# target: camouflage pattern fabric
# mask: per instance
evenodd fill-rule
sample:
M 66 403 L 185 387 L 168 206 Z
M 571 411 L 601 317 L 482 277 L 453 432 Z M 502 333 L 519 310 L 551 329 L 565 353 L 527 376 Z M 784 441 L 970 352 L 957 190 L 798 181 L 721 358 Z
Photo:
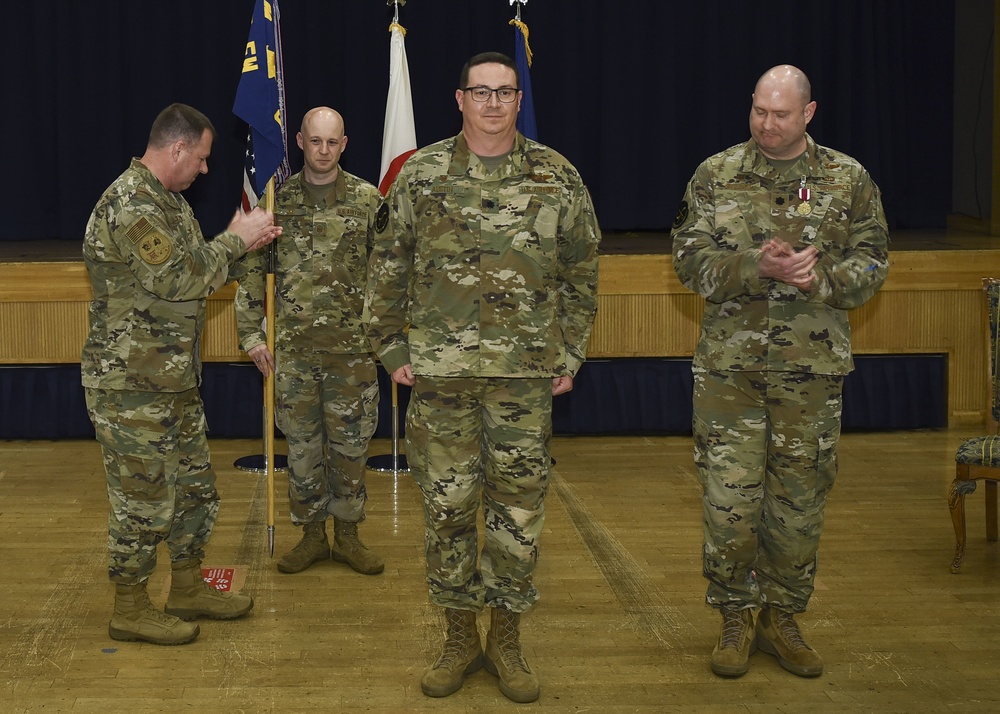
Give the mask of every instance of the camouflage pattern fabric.
M 128 169 L 103 193 L 88 222 L 82 250 L 94 297 L 89 309 L 90 330 L 82 355 L 82 379 L 84 387 L 161 392 L 182 392 L 199 385 L 201 369 L 199 344 L 205 320 L 205 298 L 234 278 L 233 267 L 246 250 L 238 235 L 226 232 L 206 243 L 188 202 L 180 194 L 169 191 L 135 158 Z
M 491 175 L 460 135 L 417 151 L 404 164 L 387 197 L 387 214 L 381 224 L 371 265 L 369 337 L 389 373 L 409 362 L 417 375 L 531 377 L 575 375 L 583 361 L 596 310 L 599 229 L 589 194 L 577 171 L 559 154 L 518 134 L 511 156 Z
M 777 370 L 846 375 L 853 367 L 847 310 L 862 305 L 883 285 L 888 272 L 888 231 L 878 189 L 863 168 L 849 156 L 815 144 L 807 134 L 808 152 L 780 175 L 750 141 L 703 161 L 690 181 L 673 229 L 674 268 L 683 284 L 706 299 L 701 336 L 694 358 L 697 365 L 718 370 Z M 815 245 L 821 254 L 812 291 L 807 296 L 792 286 L 758 277 L 759 248 L 769 238 L 780 238 L 794 246 Z M 810 201 L 799 199 L 800 186 L 810 190 Z M 809 203 L 808 213 L 799 212 L 803 203 Z
M 837 469 L 836 447 L 840 433 L 843 375 L 816 375 L 797 372 L 727 372 L 694 368 L 694 408 L 693 427 L 696 465 L 703 490 L 704 543 L 703 568 L 709 583 L 706 600 L 710 606 L 734 608 L 768 605 L 792 612 L 804 612 L 813 588 L 826 497 L 833 487 Z
M 86 390 L 89 414 L 102 447 L 111 509 L 109 520 L 110 579 L 131 584 L 147 579 L 155 566 L 155 544 L 166 539 L 172 560 L 202 557 L 219 509 L 214 474 L 210 465 L 202 403 L 197 390 L 201 375 L 199 342 L 205 321 L 205 298 L 237 275 L 236 263 L 246 250 L 240 237 L 227 231 L 206 243 L 186 199 L 170 191 L 136 158 L 127 170 L 101 196 L 88 222 L 82 250 L 94 296 L 90 306 L 90 329 L 81 360 L 82 383 Z
M 378 390 L 375 365 L 364 328 L 364 304 L 368 267 L 381 195 L 373 186 L 340 168 L 333 184 L 321 187 L 308 185 L 300 172 L 285 182 L 275 197 L 275 215 L 283 232 L 276 245 L 275 288 L 275 352 L 277 405 L 276 420 L 288 443 L 290 516 L 295 525 L 325 520 L 329 515 L 351 523 L 365 519 L 365 467 L 369 444 L 377 424 Z M 266 342 L 263 326 L 266 279 L 265 251 L 245 256 L 246 275 L 241 281 L 234 301 L 241 344 L 246 351 Z
M 379 392 L 374 361 L 369 354 L 348 355 L 336 354 L 303 357 L 300 353 L 284 352 L 278 356 L 275 386 L 277 394 L 276 422 L 286 436 L 291 476 L 289 480 L 289 501 L 291 520 L 297 525 L 322 521 L 331 516 L 346 522 L 359 522 L 365 519 L 364 508 L 367 496 L 365 478 L 369 444 L 377 425 Z
M 442 607 L 479 611 L 485 606 L 523 613 L 535 603 L 539 595 L 532 581 L 544 519 L 544 497 L 548 487 L 551 459 L 548 446 L 551 433 L 551 379 L 471 379 L 427 377 L 416 380 L 406 417 L 406 451 L 411 472 L 423 493 L 426 528 L 426 570 L 431 602 Z M 481 567 L 477 567 L 478 545 L 477 518 L 482 503 L 485 528 Z
M 888 231 L 878 188 L 859 163 L 847 155 L 818 145 L 806 134 L 807 152 L 781 172 L 771 166 L 752 140 L 710 157 L 699 166 L 689 184 L 672 230 L 674 266 L 681 283 L 706 298 L 700 339 L 694 357 L 694 413 L 695 457 L 703 489 L 705 534 L 704 571 L 709 583 L 706 599 L 711 606 L 741 608 L 769 604 L 796 612 L 803 611 L 812 593 L 825 501 L 836 474 L 836 446 L 840 431 L 842 377 L 853 369 L 848 310 L 866 303 L 884 283 L 888 270 Z M 797 247 L 813 244 L 821 253 L 810 293 L 759 275 L 760 247 L 774 237 Z
M 365 333 L 363 317 L 368 258 L 374 238 L 374 227 L 381 196 L 374 186 L 340 169 L 329 190 L 319 195 L 306 195 L 309 188 L 299 172 L 284 183 L 275 198 L 275 217 L 284 232 L 275 243 L 277 263 L 275 269 L 276 303 L 275 352 L 360 354 L 371 351 Z M 263 320 L 267 250 L 249 253 L 243 260 L 246 274 L 240 281 L 235 301 L 239 338 L 244 351 L 265 343 Z
M 584 360 L 596 310 L 599 230 L 590 196 L 577 171 L 559 154 L 518 134 L 509 156 L 492 172 L 471 152 L 462 134 L 417 151 L 403 165 L 380 212 L 367 299 L 370 340 L 388 372 L 411 363 L 416 380 L 406 418 L 407 457 L 411 473 L 423 489 L 426 518 L 427 574 L 432 602 L 445 607 L 480 610 L 484 605 L 523 612 L 538 599 L 531 577 L 536 560 L 549 467 L 548 444 L 551 432 L 551 377 L 576 374 Z M 488 540 L 477 570 L 476 516 L 482 501 Z
M 88 411 L 101 444 L 111 507 L 109 515 L 109 577 L 115 583 L 134 584 L 146 581 L 155 569 L 157 545 L 165 539 L 172 561 L 202 559 L 218 513 L 219 496 L 215 486 L 216 475 L 210 463 L 202 401 L 196 388 L 178 393 L 158 393 L 87 388 L 85 392 Z

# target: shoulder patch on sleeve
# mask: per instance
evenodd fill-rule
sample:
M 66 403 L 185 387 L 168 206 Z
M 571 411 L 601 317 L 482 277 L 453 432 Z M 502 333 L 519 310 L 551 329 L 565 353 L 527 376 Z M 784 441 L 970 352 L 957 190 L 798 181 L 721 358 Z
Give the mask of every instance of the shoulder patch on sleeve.
M 689 210 L 687 200 L 681 202 L 673 223 L 673 229 L 680 228 L 686 221 L 689 214 Z
M 160 233 L 155 232 L 151 232 L 142 237 L 138 245 L 138 252 L 143 261 L 151 265 L 158 265 L 163 263 L 168 260 L 172 253 L 172 241 L 166 236 Z
M 152 231 L 152 227 L 148 220 L 144 217 L 140 217 L 126 232 L 127 236 L 133 244 Z
M 387 227 L 389 220 L 389 208 L 387 204 L 383 202 L 378 208 L 376 216 L 375 227 L 378 233 L 382 233 Z

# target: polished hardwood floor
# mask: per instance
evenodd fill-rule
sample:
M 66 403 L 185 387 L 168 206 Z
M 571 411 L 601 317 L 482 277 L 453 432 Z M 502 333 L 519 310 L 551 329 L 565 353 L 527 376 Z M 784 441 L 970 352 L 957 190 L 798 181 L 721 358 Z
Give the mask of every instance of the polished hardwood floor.
M 418 680 L 441 642 L 442 620 L 427 600 L 423 577 L 421 512 L 418 491 L 408 475 L 373 471 L 369 477 L 369 508 L 362 535 L 388 562 L 385 574 L 368 578 L 329 561 L 298 575 L 279 575 L 267 552 L 264 478 L 231 467 L 237 457 L 260 451 L 259 441 L 215 441 L 211 443 L 224 505 L 205 565 L 234 568 L 257 604 L 249 618 L 227 622 L 201 621 L 201 637 L 187 646 L 167 647 L 111 641 L 106 633 L 113 596 L 104 572 L 107 504 L 99 450 L 95 442 L 0 441 L 0 712 L 506 712 L 518 709 L 548 712 L 984 712 L 1000 710 L 1000 545 L 986 542 L 982 490 L 968 497 L 969 547 L 959 575 L 948 572 L 955 540 L 946 502 L 957 444 L 976 429 L 844 435 L 839 480 L 829 503 L 816 593 L 801 623 L 807 637 L 827 661 L 823 676 L 808 681 L 786 673 L 769 654 L 756 653 L 747 676 L 726 681 L 711 674 L 708 659 L 718 631 L 717 615 L 703 604 L 704 583 L 700 573 L 700 501 L 688 437 L 556 437 L 554 471 L 537 580 L 543 599 L 522 621 L 526 654 L 542 680 L 542 698 L 530 706 L 509 703 L 485 670 L 470 676 L 460 692 L 439 701 L 422 696 Z M 276 557 L 296 541 L 283 495 L 277 499 Z M 165 555 L 149 590 L 161 606 L 165 598 Z M 379 440 L 372 453 L 389 449 Z

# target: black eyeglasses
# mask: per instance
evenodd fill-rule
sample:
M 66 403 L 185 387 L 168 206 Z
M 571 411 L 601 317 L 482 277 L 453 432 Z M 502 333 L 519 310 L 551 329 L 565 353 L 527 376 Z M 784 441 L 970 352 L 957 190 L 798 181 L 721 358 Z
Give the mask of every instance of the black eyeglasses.
M 477 102 L 487 102 L 493 93 L 496 93 L 498 100 L 503 103 L 511 103 L 515 101 L 519 90 L 515 88 L 505 87 L 494 89 L 484 86 L 474 86 L 462 88 L 462 92 L 470 92 L 473 100 Z

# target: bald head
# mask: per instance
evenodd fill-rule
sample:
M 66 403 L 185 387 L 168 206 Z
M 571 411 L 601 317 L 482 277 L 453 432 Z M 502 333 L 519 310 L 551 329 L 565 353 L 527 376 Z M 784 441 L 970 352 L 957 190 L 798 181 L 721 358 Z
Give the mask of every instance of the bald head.
M 328 107 L 317 107 L 310 110 L 304 115 L 300 129 L 302 135 L 308 135 L 311 126 L 315 123 L 319 126 L 332 129 L 336 129 L 343 133 L 344 129 L 344 121 L 339 112 Z
M 754 94 L 773 93 L 782 93 L 798 97 L 803 106 L 811 102 L 811 86 L 806 74 L 794 66 L 785 64 L 771 68 L 760 77 L 755 87 Z
M 322 185 L 333 182 L 337 178 L 339 167 L 339 159 L 347 144 L 343 118 L 338 112 L 328 107 L 317 107 L 308 111 L 304 116 L 296 139 L 299 147 L 304 153 L 304 165 L 303 173 L 306 180 L 315 185 Z
M 755 86 L 750 117 L 751 134 L 761 152 L 770 159 L 782 160 L 795 159 L 807 149 L 806 128 L 815 113 L 816 103 L 811 100 L 811 88 L 807 77 L 802 71 L 792 65 L 780 65 L 770 69 L 762 75 Z

